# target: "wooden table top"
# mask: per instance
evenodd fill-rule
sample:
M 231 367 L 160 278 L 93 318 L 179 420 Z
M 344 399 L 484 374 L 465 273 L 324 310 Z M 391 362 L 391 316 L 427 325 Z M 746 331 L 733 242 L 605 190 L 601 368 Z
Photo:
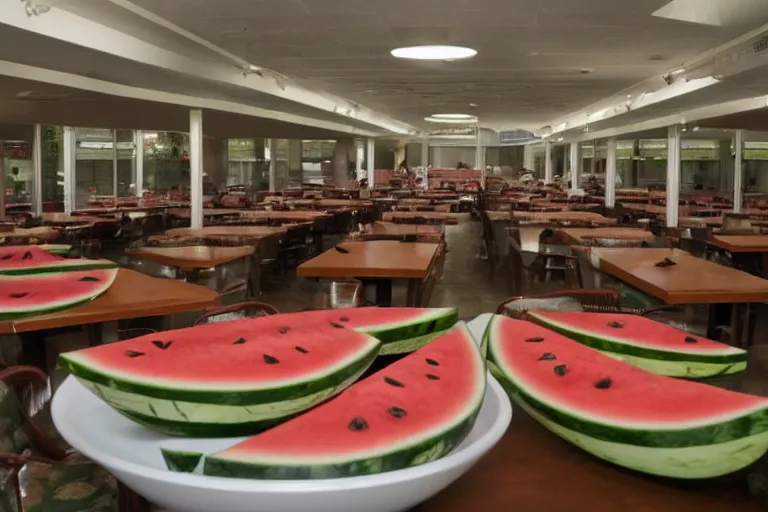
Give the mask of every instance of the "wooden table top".
M 10 321 L 0 323 L 0 334 L 27 332 L 79 325 L 153 316 L 164 316 L 211 307 L 219 303 L 219 295 L 214 291 L 204 287 L 175 280 L 156 278 L 128 269 L 120 269 L 117 278 L 108 291 L 101 296 L 85 304 L 54 313 Z
M 378 221 L 365 226 L 365 232 L 373 234 L 399 235 L 420 234 L 433 234 L 437 235 L 441 234 L 441 230 L 438 226 L 428 225 L 401 224 L 389 222 Z
M 307 221 L 330 218 L 332 215 L 324 212 L 308 211 L 259 211 L 249 210 L 240 212 L 241 217 L 246 218 L 284 220 Z
M 322 199 L 316 201 L 316 205 L 323 207 L 341 207 L 345 206 L 352 207 L 369 207 L 373 206 L 372 201 L 368 200 L 330 199 Z
M 632 472 L 604 462 L 563 440 L 545 429 L 519 408 L 515 407 L 512 423 L 506 434 L 494 448 L 463 476 L 443 491 L 414 510 L 420 512 L 468 512 L 481 511 L 556 512 L 588 510 L 592 512 L 718 512 L 726 511 L 755 512 L 762 510 L 759 505 L 751 501 L 747 493 L 744 475 L 700 481 L 677 481 L 655 478 Z
M 46 226 L 38 226 L 40 227 L 28 228 L 23 228 L 15 227 L 13 231 L 0 233 L 0 239 L 5 237 L 26 238 L 35 238 L 43 240 L 53 240 L 61 236 L 61 231 L 52 227 Z
M 203 209 L 203 217 L 240 216 L 240 210 L 235 209 L 211 208 Z M 167 215 L 180 218 L 191 218 L 191 208 L 170 208 L 165 211 Z
M 733 253 L 768 253 L 768 235 L 712 235 L 710 242 L 716 246 L 727 250 Z
M 100 223 L 115 223 L 119 222 L 117 218 L 111 217 L 98 217 L 86 215 L 72 215 L 62 212 L 44 212 L 41 216 L 44 223 L 54 225 L 63 225 L 67 226 L 93 224 Z
M 208 226 L 196 229 L 190 228 L 177 228 L 166 231 L 165 235 L 174 236 L 187 236 L 203 238 L 213 236 L 241 236 L 251 238 L 267 238 L 267 237 L 284 235 L 288 230 L 284 227 L 260 226 Z
M 344 254 L 332 248 L 300 265 L 297 270 L 297 277 L 361 278 L 412 279 L 423 279 L 427 276 L 439 248 L 438 243 L 412 243 L 388 241 L 379 241 L 345 242 L 338 245 L 350 252 Z
M 244 258 L 253 254 L 255 250 L 255 246 L 220 247 L 202 246 L 185 246 L 181 247 L 145 247 L 138 249 L 126 249 L 126 255 L 133 258 L 146 260 L 169 266 L 187 269 L 193 269 L 210 268 Z
M 593 249 L 599 256 L 601 270 L 669 304 L 764 302 L 768 300 L 768 281 L 734 269 L 695 257 L 684 251 L 677 249 L 655 248 L 634 249 L 616 248 Z M 656 263 L 660 262 L 667 257 L 678 264 L 668 267 L 657 267 Z
M 451 224 L 458 224 L 458 217 L 456 214 L 445 212 L 385 212 L 381 218 L 385 221 L 391 221 L 397 218 L 404 219 L 416 219 L 421 218 L 425 219 L 442 221 Z
M 617 227 L 608 227 L 606 228 L 563 228 L 558 230 L 561 235 L 569 239 L 575 243 L 581 243 L 585 238 L 600 239 L 637 240 L 646 241 L 651 241 L 656 237 L 649 231 L 637 228 Z

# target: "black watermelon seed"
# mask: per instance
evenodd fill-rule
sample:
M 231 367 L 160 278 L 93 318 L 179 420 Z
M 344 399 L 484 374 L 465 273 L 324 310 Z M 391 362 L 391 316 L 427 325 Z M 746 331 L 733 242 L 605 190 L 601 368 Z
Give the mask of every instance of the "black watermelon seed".
M 341 317 L 338 319 L 342 322 L 348 322 L 351 320 L 347 317 Z
M 2 261 L 8 260 L 12 258 L 12 255 L 5 255 L 1 257 L 0 256 L 0 260 L 4 260 Z
M 356 417 L 351 420 L 348 426 L 349 429 L 353 431 L 360 431 L 365 430 L 369 428 L 367 421 L 361 417 Z
M 17 293 L 11 293 L 10 296 L 11 298 L 20 299 L 25 297 L 29 295 L 29 293 L 27 292 L 19 292 Z
M 152 341 L 152 344 L 157 347 L 164 350 L 168 348 L 169 348 L 172 343 L 172 341 L 165 342 L 158 340 L 156 341 Z
M 26 260 L 34 258 L 33 257 L 31 253 L 31 252 L 28 251 L 24 253 L 22 257 L 22 260 Z
M 335 328 L 339 329 L 343 329 L 344 327 L 344 326 L 335 322 L 330 322 L 330 325 Z
M 394 379 L 385 376 L 384 379 L 386 383 L 396 387 L 400 387 L 402 388 L 406 386 L 402 383 Z
M 78 280 L 80 282 L 96 282 L 100 281 L 99 279 L 91 276 L 85 276 Z
M 234 341 L 233 344 L 236 345 L 244 344 L 246 343 L 246 339 L 242 337 Z
M 535 337 L 531 338 L 528 338 L 524 341 L 534 343 L 543 342 L 544 340 L 544 338 L 540 337 Z
M 301 353 L 306 354 L 310 352 L 306 349 L 300 346 L 296 346 L 295 349 L 297 351 Z
M 281 334 L 285 334 L 289 332 L 290 331 L 290 327 L 283 327 L 279 329 L 279 333 Z
M 426 358 L 427 365 L 428 364 L 434 366 L 439 366 L 439 364 L 436 360 L 428 358 Z
M 143 352 L 141 352 L 129 350 L 130 351 L 126 351 L 125 355 L 131 358 L 134 358 L 139 357 L 145 355 Z
M 609 322 L 607 325 L 612 328 L 623 328 L 624 324 L 620 322 L 616 321 L 611 321 L 613 322 Z
M 564 376 L 568 373 L 568 369 L 567 365 L 559 365 L 554 367 L 554 373 L 559 376 Z
M 393 417 L 397 418 L 401 418 L 407 416 L 407 412 L 406 410 L 396 406 L 392 406 L 388 411 Z
M 689 336 L 685 338 L 685 342 L 688 343 L 697 343 L 698 341 L 698 339 L 694 337 Z
M 545 353 L 537 360 L 542 361 L 556 360 L 556 358 L 555 354 L 549 353 Z
M 436 375 L 432 374 L 426 374 L 426 377 L 430 380 L 440 380 L 440 377 Z
M 594 383 L 594 387 L 598 389 L 609 389 L 612 385 L 612 379 L 610 378 L 606 378 L 598 381 Z
M 272 356 L 265 354 L 264 353 L 263 358 L 264 362 L 268 364 L 278 364 L 279 360 L 276 358 Z

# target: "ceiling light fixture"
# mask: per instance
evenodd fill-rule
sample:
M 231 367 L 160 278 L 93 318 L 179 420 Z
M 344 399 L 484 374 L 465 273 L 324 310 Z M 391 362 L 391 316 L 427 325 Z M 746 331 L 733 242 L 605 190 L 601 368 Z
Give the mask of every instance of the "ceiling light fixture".
M 423 118 L 427 121 L 437 123 L 449 123 L 462 124 L 477 123 L 478 119 L 477 116 L 466 114 L 436 114 Z
M 469 106 L 471 108 L 477 108 L 478 105 L 475 103 L 470 103 Z
M 417 46 L 397 48 L 391 51 L 391 55 L 397 58 L 423 60 L 456 60 L 470 58 L 477 55 L 477 51 L 471 48 L 457 46 L 435 45 L 430 45 L 426 46 Z

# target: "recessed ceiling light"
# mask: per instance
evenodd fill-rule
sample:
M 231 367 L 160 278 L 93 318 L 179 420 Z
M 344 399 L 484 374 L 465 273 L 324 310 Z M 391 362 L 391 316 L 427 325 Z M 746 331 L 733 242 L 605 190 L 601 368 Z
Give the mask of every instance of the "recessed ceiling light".
M 590 74 L 595 70 L 591 69 L 583 68 L 585 69 L 580 69 L 579 72 L 581 74 Z
M 426 121 L 437 123 L 455 123 L 460 124 L 477 123 L 478 121 L 477 116 L 465 114 L 434 114 L 434 115 L 426 117 L 425 118 Z
M 474 103 L 470 103 L 469 106 L 471 108 L 476 108 L 478 105 Z
M 391 53 L 394 57 L 407 59 L 428 60 L 453 60 L 470 58 L 477 55 L 477 51 L 471 48 L 456 46 L 432 45 L 428 46 L 417 46 L 392 49 Z

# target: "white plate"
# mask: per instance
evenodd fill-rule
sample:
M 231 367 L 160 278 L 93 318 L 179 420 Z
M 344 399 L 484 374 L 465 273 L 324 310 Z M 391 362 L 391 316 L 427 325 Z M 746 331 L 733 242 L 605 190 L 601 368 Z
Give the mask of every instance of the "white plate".
M 170 472 L 166 469 L 159 447 L 213 452 L 236 443 L 233 439 L 203 440 L 171 438 L 146 429 L 121 416 L 86 389 L 74 377 L 68 377 L 56 393 L 52 406 L 53 419 L 61 435 L 75 448 L 110 471 L 125 484 L 152 502 L 173 512 L 391 512 L 406 510 L 429 498 L 457 479 L 498 442 L 507 429 L 512 417 L 511 405 L 501 386 L 489 374 L 487 392 L 475 426 L 463 443 L 447 456 L 436 461 L 407 469 L 367 476 L 322 480 L 280 481 L 233 479 Z M 468 325 L 479 341 L 488 319 L 479 318 Z

